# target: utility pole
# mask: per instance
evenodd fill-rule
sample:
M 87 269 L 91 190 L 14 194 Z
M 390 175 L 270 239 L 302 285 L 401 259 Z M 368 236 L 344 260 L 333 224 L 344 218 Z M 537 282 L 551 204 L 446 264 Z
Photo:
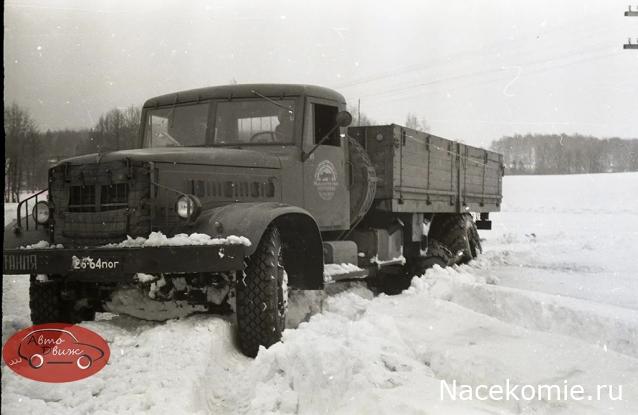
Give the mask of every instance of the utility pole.
M 636 43 L 632 43 L 631 38 L 628 38 L 628 43 L 627 43 L 623 45 L 623 49 L 638 49 L 638 38 L 636 39 Z M 627 11 L 625 11 L 624 16 L 629 16 L 638 17 L 638 10 L 634 11 L 634 9 L 633 11 L 630 4 Z

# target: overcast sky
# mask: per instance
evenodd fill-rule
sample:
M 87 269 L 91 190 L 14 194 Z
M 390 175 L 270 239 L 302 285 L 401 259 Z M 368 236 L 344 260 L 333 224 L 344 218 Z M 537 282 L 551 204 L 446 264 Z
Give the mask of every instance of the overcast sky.
M 532 132 L 581 133 L 604 137 L 638 137 L 638 50 L 622 50 L 622 44 L 638 36 L 638 17 L 623 17 L 628 1 L 586 0 L 362 1 L 333 0 L 311 1 L 110 1 L 10 0 L 5 2 L 4 55 L 5 77 L 5 103 L 16 102 L 29 108 L 41 129 L 89 127 L 107 109 L 141 104 L 149 97 L 178 90 L 236 82 L 308 83 L 332 87 L 343 93 L 352 105 L 360 98 L 362 111 L 379 123 L 404 123 L 408 111 L 426 119 L 434 134 L 482 146 L 503 135 Z

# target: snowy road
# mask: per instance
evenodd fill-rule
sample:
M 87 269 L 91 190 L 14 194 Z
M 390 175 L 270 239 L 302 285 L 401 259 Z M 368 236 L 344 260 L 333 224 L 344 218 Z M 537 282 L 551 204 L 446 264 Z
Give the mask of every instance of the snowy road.
M 493 216 L 494 230 L 481 232 L 485 254 L 481 259 L 461 268 L 431 270 L 402 295 L 372 297 L 368 290 L 358 286 L 312 303 L 322 310 L 296 329 L 285 331 L 284 342 L 260 353 L 256 360 L 247 359 L 235 349 L 230 321 L 216 317 L 195 316 L 163 323 L 142 322 L 126 316 L 101 315 L 102 320 L 83 324 L 108 339 L 112 353 L 109 365 L 95 376 L 72 384 L 42 384 L 18 377 L 2 365 L 2 412 L 7 414 L 144 413 L 302 413 L 306 414 L 419 413 L 603 413 L 638 414 L 638 210 L 638 173 L 581 176 L 505 177 L 503 212 Z M 622 400 L 612 400 L 606 395 L 583 400 L 457 401 L 441 398 L 441 380 L 474 386 L 504 384 L 507 379 L 516 384 L 582 385 L 586 396 L 594 393 L 598 385 L 622 386 Z M 5 277 L 2 340 L 29 324 L 27 278 Z

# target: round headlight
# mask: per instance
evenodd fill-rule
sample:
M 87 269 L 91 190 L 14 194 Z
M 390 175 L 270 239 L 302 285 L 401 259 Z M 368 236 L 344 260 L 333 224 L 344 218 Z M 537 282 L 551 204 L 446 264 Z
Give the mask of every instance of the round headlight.
M 196 218 L 199 213 L 201 206 L 199 199 L 192 195 L 181 195 L 178 199 L 176 203 L 176 212 L 179 217 L 183 219 L 192 219 Z
M 50 210 L 47 202 L 43 201 L 39 201 L 34 207 L 32 211 L 32 216 L 36 223 L 41 224 L 45 224 L 49 221 L 50 215 Z

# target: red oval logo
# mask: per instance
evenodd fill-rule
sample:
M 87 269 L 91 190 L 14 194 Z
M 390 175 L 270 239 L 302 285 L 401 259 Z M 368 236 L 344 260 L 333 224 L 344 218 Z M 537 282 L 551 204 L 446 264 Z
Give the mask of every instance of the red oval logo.
M 100 371 L 107 363 L 110 356 L 110 350 L 107 343 L 101 336 L 90 330 L 82 327 L 63 323 L 48 323 L 27 328 L 15 333 L 5 344 L 3 348 L 3 359 L 9 368 L 20 375 L 37 381 L 55 383 L 69 382 L 83 379 Z

